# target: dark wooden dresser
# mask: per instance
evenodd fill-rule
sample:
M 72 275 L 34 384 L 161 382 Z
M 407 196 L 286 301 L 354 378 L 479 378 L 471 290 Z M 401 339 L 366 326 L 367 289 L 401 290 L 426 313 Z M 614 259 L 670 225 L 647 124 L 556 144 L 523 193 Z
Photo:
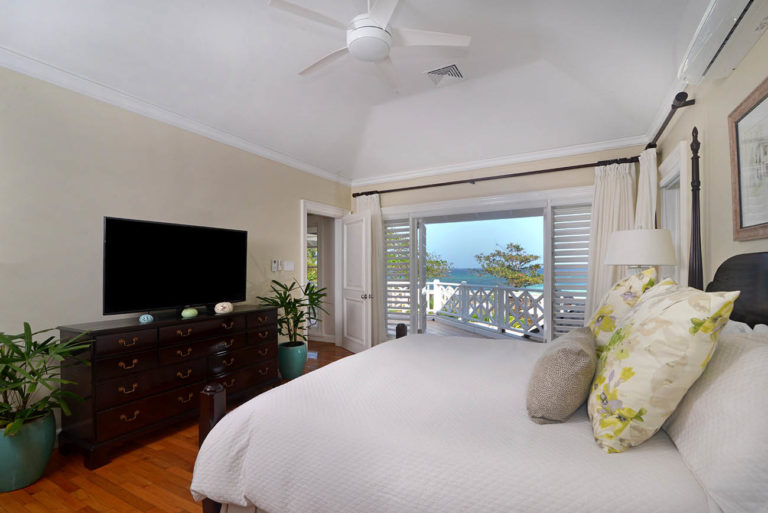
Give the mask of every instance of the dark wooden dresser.
M 62 429 L 59 440 L 62 453 L 77 447 L 85 453 L 85 464 L 90 470 L 110 462 L 109 452 L 114 446 L 145 433 L 174 423 L 182 419 L 197 416 L 199 412 L 199 394 L 206 383 L 220 382 L 227 390 L 228 405 L 261 393 L 279 383 L 277 368 L 277 310 L 272 307 L 239 306 L 231 314 L 201 315 L 192 319 L 160 318 L 149 324 L 139 324 L 136 319 L 112 320 L 59 327 L 62 340 L 87 331 L 93 342 L 91 348 L 79 357 L 91 364 L 78 363 L 62 368 L 62 378 L 77 383 L 62 387 L 85 398 L 83 402 L 70 401 L 72 416 L 62 416 Z

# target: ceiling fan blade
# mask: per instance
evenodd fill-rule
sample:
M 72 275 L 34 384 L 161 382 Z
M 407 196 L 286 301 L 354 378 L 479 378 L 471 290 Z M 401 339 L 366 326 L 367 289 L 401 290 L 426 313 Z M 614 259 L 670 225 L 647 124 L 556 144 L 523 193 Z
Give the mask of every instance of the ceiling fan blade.
M 471 40 L 471 36 L 455 34 L 426 31 L 417 29 L 399 28 L 391 28 L 394 46 L 441 46 L 466 47 L 470 45 Z
M 387 57 L 388 58 L 375 62 L 377 67 L 387 81 L 388 81 L 395 92 L 399 92 L 399 80 L 398 82 L 396 71 L 393 65 L 391 58 Z
M 388 25 L 393 13 L 399 2 L 399 0 L 377 0 L 371 9 L 369 9 L 369 16 L 383 27 Z
M 317 22 L 325 24 L 336 28 L 340 28 L 346 30 L 346 24 L 342 22 L 317 12 L 287 1 L 288 0 L 269 0 L 269 4 L 270 6 L 311 20 Z
M 309 66 L 300 71 L 299 74 L 304 76 L 342 57 L 348 53 L 347 47 L 343 47 L 334 51 L 315 62 Z

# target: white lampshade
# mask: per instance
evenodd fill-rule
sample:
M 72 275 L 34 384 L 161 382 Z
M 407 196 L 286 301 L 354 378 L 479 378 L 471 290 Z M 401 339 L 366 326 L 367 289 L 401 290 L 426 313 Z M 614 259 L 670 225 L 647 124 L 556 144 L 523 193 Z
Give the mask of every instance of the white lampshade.
M 609 237 L 604 264 L 611 265 L 646 266 L 667 265 L 676 265 L 675 251 L 670 231 L 665 229 L 640 229 L 638 230 L 628 230 L 612 232 Z

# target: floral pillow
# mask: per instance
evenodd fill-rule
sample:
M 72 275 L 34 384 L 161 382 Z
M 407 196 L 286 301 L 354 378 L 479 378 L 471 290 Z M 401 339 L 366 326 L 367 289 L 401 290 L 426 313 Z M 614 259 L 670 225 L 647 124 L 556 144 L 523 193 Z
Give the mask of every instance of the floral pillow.
M 588 410 L 592 423 L 595 440 L 601 448 L 610 453 L 621 452 L 650 438 L 674 410 L 689 388 L 702 373 L 715 350 L 720 330 L 725 326 L 739 292 L 720 292 L 708 293 L 692 288 L 662 283 L 640 298 L 633 309 L 620 321 L 599 358 L 597 371 L 588 400 Z
M 651 268 L 625 278 L 614 285 L 604 296 L 600 307 L 590 321 L 589 326 L 596 340 L 597 353 L 598 357 L 608 343 L 616 328 L 616 322 L 622 318 L 633 307 L 644 292 L 655 284 L 657 276 L 656 268 Z

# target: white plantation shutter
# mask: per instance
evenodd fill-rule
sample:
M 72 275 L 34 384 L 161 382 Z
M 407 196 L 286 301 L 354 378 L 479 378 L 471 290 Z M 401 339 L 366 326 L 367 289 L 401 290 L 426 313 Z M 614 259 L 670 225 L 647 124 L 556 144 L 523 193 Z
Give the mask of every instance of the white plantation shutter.
M 588 267 L 590 238 L 591 204 L 552 207 L 552 302 L 552 334 L 553 339 L 573 329 L 584 326 L 588 281 Z
M 394 338 L 395 334 L 395 328 L 398 323 L 407 324 L 409 333 L 413 332 L 411 328 L 412 310 L 412 295 L 413 291 L 411 283 L 411 230 L 409 220 L 391 221 L 384 223 L 385 252 L 386 268 L 386 322 L 388 335 Z

